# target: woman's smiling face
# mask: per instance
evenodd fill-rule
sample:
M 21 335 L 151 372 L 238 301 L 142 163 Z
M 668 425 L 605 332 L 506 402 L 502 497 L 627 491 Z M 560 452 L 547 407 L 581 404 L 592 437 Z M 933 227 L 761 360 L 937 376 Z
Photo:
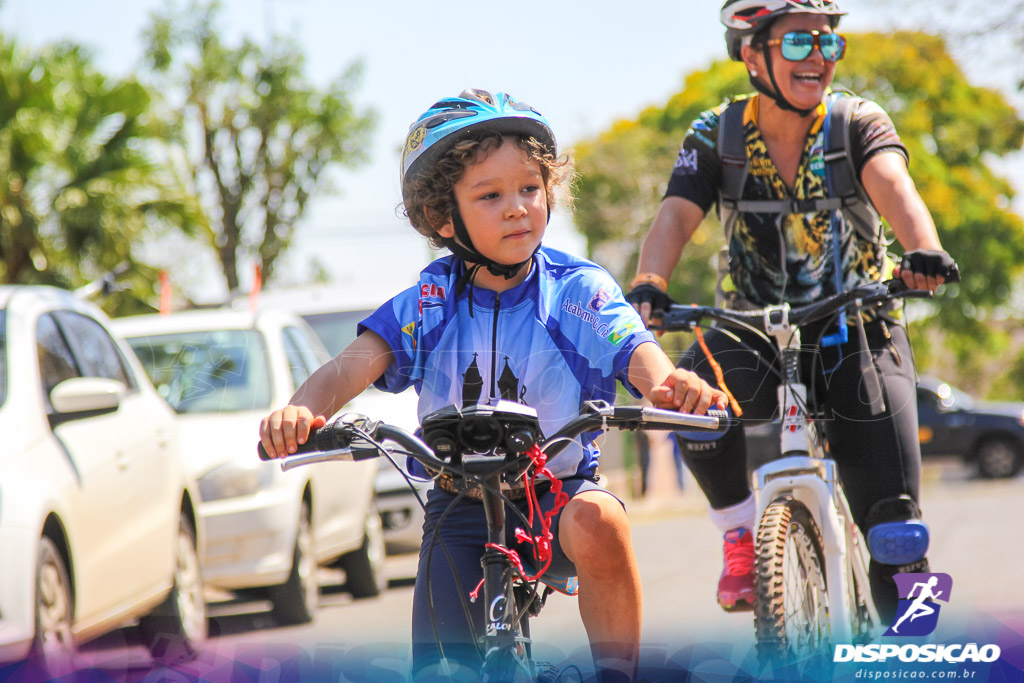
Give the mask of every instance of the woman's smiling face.
M 820 103 L 834 76 L 836 63 L 825 60 L 816 45 L 806 59 L 799 61 L 790 61 L 783 58 L 780 45 L 776 44 L 766 48 L 754 44 L 752 56 L 763 82 L 772 83 L 767 74 L 767 65 L 764 58 L 764 48 L 770 51 L 773 73 L 780 95 L 797 109 L 811 109 Z M 819 14 L 805 13 L 791 13 L 782 16 L 771 25 L 767 38 L 771 40 L 780 39 L 784 34 L 795 31 L 833 33 L 828 17 Z

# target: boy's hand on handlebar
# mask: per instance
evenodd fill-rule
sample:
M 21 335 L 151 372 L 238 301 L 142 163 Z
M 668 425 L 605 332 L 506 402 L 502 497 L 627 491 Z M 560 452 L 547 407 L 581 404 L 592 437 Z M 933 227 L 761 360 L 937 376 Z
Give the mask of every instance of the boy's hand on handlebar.
M 711 386 L 694 373 L 677 367 L 661 384 L 653 389 L 651 399 L 654 407 L 701 415 L 713 406 L 724 410 L 728 404 L 727 396 L 721 391 Z
M 263 447 L 271 458 L 279 458 L 295 452 L 298 446 L 305 443 L 313 429 L 317 429 L 326 425 L 326 418 L 322 416 L 314 416 L 307 406 L 289 404 L 283 408 L 275 410 L 261 421 L 260 430 L 260 439 Z
M 910 251 L 905 253 L 895 273 L 906 284 L 908 288 L 933 292 L 941 285 L 947 282 L 959 282 L 959 273 L 958 266 L 950 255 L 942 250 L 932 250 L 920 249 Z

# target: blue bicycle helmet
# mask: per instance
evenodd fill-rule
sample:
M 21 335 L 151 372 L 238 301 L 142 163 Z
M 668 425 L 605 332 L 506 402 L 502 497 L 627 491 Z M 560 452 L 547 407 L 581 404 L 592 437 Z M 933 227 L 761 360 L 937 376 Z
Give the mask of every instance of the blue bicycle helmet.
M 493 94 L 485 90 L 467 89 L 458 96 L 437 101 L 411 125 L 402 154 L 401 178 L 403 198 L 410 179 L 429 170 L 442 154 L 470 133 L 486 132 L 533 137 L 549 150 L 553 156 L 557 153 L 555 137 L 546 119 L 530 106 L 500 92 Z M 528 261 L 511 265 L 495 263 L 476 250 L 457 211 L 452 217 L 457 239 L 444 239 L 444 245 L 461 258 L 486 267 L 494 274 L 512 278 Z
M 529 105 L 517 101 L 507 94 L 499 92 L 493 95 L 487 91 L 476 89 L 466 89 L 458 96 L 441 100 L 435 103 L 411 125 L 403 151 L 401 175 L 403 193 L 407 179 L 424 171 L 467 132 L 484 130 L 503 134 L 532 136 L 556 154 L 555 137 L 546 119 Z

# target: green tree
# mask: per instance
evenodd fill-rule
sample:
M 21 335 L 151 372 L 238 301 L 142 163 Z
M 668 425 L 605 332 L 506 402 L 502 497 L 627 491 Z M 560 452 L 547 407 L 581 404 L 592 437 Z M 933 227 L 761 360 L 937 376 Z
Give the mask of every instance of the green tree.
M 989 160 L 1018 150 L 1024 137 L 1024 123 L 1004 96 L 992 90 L 971 85 L 951 57 L 941 39 L 919 33 L 849 35 L 850 50 L 837 71 L 836 84 L 875 100 L 889 112 L 910 154 L 912 176 L 935 219 L 944 247 L 957 258 L 966 277 L 960 286 L 947 286 L 926 311 L 929 315 L 916 326 L 927 336 L 940 330 L 954 364 L 965 370 L 976 366 L 978 349 L 998 349 L 1005 341 L 993 319 L 1013 315 L 1015 290 L 1019 297 L 1024 271 L 1024 221 L 1007 208 L 1014 192 L 1008 182 L 991 171 Z M 590 255 L 609 263 L 624 282 L 631 277 L 638 247 L 660 203 L 676 151 L 695 115 L 730 96 L 751 90 L 743 66 L 722 60 L 686 77 L 683 90 L 661 107 L 646 109 L 634 120 L 617 122 L 608 132 L 577 146 L 577 166 L 580 173 L 576 224 L 587 237 Z M 678 301 L 710 300 L 715 277 L 713 253 L 722 245 L 721 229 L 715 216 L 709 214 L 673 275 L 670 292 Z M 925 349 L 924 364 L 938 363 L 941 355 Z M 619 253 L 617 261 L 603 256 Z
M 179 183 L 156 162 L 154 148 L 167 132 L 150 114 L 151 93 L 133 78 L 113 82 L 92 67 L 89 53 L 73 43 L 61 43 L 33 53 L 22 49 L 15 43 L 0 36 L 0 272 L 1 282 L 22 284 L 41 283 L 76 288 L 118 266 L 127 266 L 127 285 L 143 292 L 152 274 L 140 263 L 132 247 L 160 224 L 190 231 L 197 220 L 193 205 Z M 124 296 L 111 302 L 113 308 L 128 304 Z
M 273 279 L 275 260 L 289 245 L 309 199 L 325 187 L 330 167 L 362 163 L 374 119 L 372 112 L 359 110 L 350 98 L 360 76 L 360 64 L 351 65 L 321 92 L 307 81 L 303 53 L 293 41 L 277 37 L 266 50 L 247 38 L 237 47 L 226 46 L 218 37 L 218 3 L 193 2 L 185 12 L 168 11 L 154 14 L 146 34 L 148 62 L 163 91 L 181 97 L 169 116 L 186 132 L 184 166 L 209 217 L 205 240 L 216 250 L 229 291 L 239 288 L 239 267 L 255 258 L 261 266 L 264 282 Z

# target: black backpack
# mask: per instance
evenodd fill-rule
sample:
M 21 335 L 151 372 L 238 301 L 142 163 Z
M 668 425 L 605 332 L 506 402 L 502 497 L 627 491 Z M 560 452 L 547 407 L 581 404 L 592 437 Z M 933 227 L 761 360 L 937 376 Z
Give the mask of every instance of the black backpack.
M 719 258 L 719 280 L 716 289 L 720 299 L 724 294 L 721 289 L 722 280 L 728 273 L 728 250 L 733 228 L 740 212 L 788 214 L 839 210 L 861 238 L 873 243 L 886 245 L 880 216 L 861 184 L 850 153 L 850 123 L 853 112 L 859 104 L 878 106 L 842 90 L 829 95 L 828 112 L 825 124 L 824 161 L 830 196 L 817 199 L 743 200 L 742 193 L 749 170 L 749 160 L 746 153 L 743 125 L 744 111 L 749 100 L 745 98 L 731 102 L 721 113 L 718 128 L 717 149 L 722 167 L 722 180 L 719 196 L 719 214 L 724 231 L 726 244 Z

